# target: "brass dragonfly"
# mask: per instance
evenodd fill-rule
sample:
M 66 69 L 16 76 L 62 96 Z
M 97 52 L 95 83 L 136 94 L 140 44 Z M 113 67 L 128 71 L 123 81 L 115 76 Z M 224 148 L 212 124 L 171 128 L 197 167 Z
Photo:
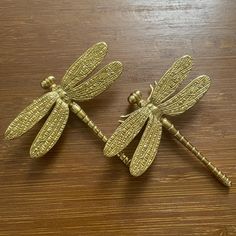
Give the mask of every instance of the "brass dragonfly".
M 192 60 L 190 56 L 186 55 L 177 60 L 162 77 L 159 82 L 155 82 L 154 86 L 150 85 L 151 89 L 151 93 L 146 101 L 142 99 L 142 95 L 140 91 L 136 91 L 130 95 L 128 99 L 131 104 L 135 104 L 140 108 L 124 117 L 128 118 L 121 123 L 107 142 L 104 149 L 104 155 L 110 157 L 116 155 L 129 145 L 129 144 L 141 130 L 146 125 L 144 132 L 131 160 L 129 168 L 131 175 L 136 176 L 140 176 L 145 172 L 155 159 L 160 141 L 162 132 L 162 125 L 171 133 L 203 163 L 216 177 L 220 182 L 227 186 L 231 186 L 231 181 L 199 152 L 174 126 L 168 119 L 162 116 L 167 115 L 172 116 L 181 114 L 193 106 L 207 91 L 210 85 L 210 80 L 208 76 L 202 75 L 193 80 L 177 94 L 169 98 L 176 90 L 179 85 L 185 80 L 192 66 Z
M 30 151 L 30 156 L 33 158 L 37 158 L 42 156 L 48 152 L 56 143 L 60 137 L 64 129 L 68 119 L 70 109 L 85 123 L 92 129 L 95 134 L 105 142 L 108 140 L 92 121 L 75 101 L 80 101 L 80 102 L 91 99 L 103 92 L 105 90 L 118 78 L 122 71 L 122 64 L 118 61 L 111 62 L 105 66 L 90 78 L 90 79 L 83 81 L 101 62 L 107 53 L 107 44 L 104 42 L 99 42 L 90 48 L 71 65 L 62 79 L 61 85 L 56 85 L 54 81 L 55 79 L 52 75 L 42 81 L 41 85 L 45 89 L 50 89 L 52 90 L 39 98 L 35 100 L 18 115 L 9 126 L 5 133 L 5 139 L 12 139 L 20 136 L 29 130 L 49 112 L 52 107 L 54 108 L 33 142 Z M 127 158 L 123 153 L 120 157 L 124 162 Z

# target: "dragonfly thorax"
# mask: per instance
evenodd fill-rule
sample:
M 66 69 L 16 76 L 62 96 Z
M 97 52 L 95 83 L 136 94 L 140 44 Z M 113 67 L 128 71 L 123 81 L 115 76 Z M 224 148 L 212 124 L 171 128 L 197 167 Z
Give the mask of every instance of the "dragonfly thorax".
M 56 86 L 52 88 L 52 91 L 56 91 L 59 95 L 61 99 L 65 102 L 69 104 L 71 101 L 69 97 L 66 92 L 62 89 L 60 85 L 56 85 Z
M 148 100 L 143 100 L 142 97 L 142 93 L 138 90 L 137 90 L 130 94 L 130 97 L 129 95 L 128 100 L 130 104 L 134 104 L 138 106 L 138 107 L 142 107 L 146 106 L 151 110 L 153 114 L 159 114 L 160 112 L 160 110 L 152 103 Z
M 146 105 L 151 111 L 153 115 L 159 115 L 157 116 L 161 115 L 161 112 L 159 108 L 152 103 L 151 102 L 147 102 L 149 103 L 146 103 Z
M 54 76 L 50 76 L 48 77 L 41 82 L 41 84 L 42 88 L 47 89 L 51 89 L 52 91 L 56 91 L 60 97 L 63 101 L 69 104 L 71 101 L 69 97 L 65 91 L 61 88 L 61 86 L 56 84 L 55 82 L 55 78 Z

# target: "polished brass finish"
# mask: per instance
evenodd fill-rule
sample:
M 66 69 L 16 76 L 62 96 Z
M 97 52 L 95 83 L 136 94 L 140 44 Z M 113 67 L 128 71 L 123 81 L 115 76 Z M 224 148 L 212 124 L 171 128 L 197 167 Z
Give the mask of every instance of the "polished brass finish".
M 88 116 L 85 112 L 77 103 L 73 102 L 70 105 L 71 111 L 80 119 L 98 136 L 104 143 L 106 143 L 108 139 L 102 132 L 93 122 Z M 128 166 L 130 162 L 130 160 L 125 154 L 121 152 L 116 155 L 122 160 L 124 164 Z
M 198 160 L 199 160 L 208 168 L 210 172 L 212 172 L 219 181 L 226 186 L 229 187 L 232 185 L 231 180 L 223 173 L 218 169 L 205 157 L 204 157 L 202 153 L 198 151 L 196 147 L 191 144 L 180 132 L 180 131 L 176 129 L 174 125 L 166 118 L 163 118 L 162 116 L 161 121 L 162 125 L 182 144 L 191 152 L 196 156 Z
M 231 187 L 231 181 L 199 152 L 187 139 L 183 137 L 163 115 L 168 115 L 172 116 L 180 114 L 184 112 L 193 106 L 207 91 L 210 85 L 210 80 L 208 76 L 204 75 L 198 77 L 193 80 L 183 89 L 178 93 L 170 98 L 169 98 L 176 90 L 183 80 L 185 80 L 192 66 L 192 61 L 191 57 L 187 55 L 182 57 L 175 62 L 171 67 L 154 86 L 150 85 L 151 89 L 151 92 L 147 100 L 142 100 L 142 95 L 140 91 L 134 91 L 128 98 L 129 104 L 135 104 L 138 108 L 137 110 L 125 116 L 127 119 L 121 122 L 121 123 L 106 143 L 103 154 L 109 157 L 114 156 L 124 150 L 128 145 L 142 129 L 142 127 L 146 126 L 144 132 L 131 160 L 129 168 L 132 176 L 140 176 L 149 168 L 156 156 L 161 137 L 162 129 L 162 125 L 166 128 L 207 167 L 218 180 L 227 187 Z
M 5 133 L 5 139 L 12 139 L 20 136 L 26 132 L 45 116 L 46 116 L 53 106 L 53 109 L 47 120 L 36 137 L 30 149 L 30 154 L 32 158 L 37 158 L 42 156 L 48 152 L 53 147 L 60 137 L 68 120 L 69 114 L 69 109 L 73 111 L 84 123 L 88 125 L 91 129 L 104 143 L 107 139 L 98 128 L 75 101 L 83 101 L 91 99 L 103 92 L 118 78 L 122 71 L 122 64 L 118 61 L 111 62 L 100 70 L 90 78 L 84 81 L 83 80 L 100 64 L 107 52 L 107 45 L 103 41 L 94 45 L 90 48 L 79 58 L 71 65 L 62 79 L 61 85 L 56 85 L 54 76 L 50 76 L 41 82 L 41 86 L 45 89 L 49 89 L 52 90 L 36 100 L 22 111 L 9 126 Z M 129 159 L 123 154 L 119 154 L 120 159 L 126 164 L 129 164 Z

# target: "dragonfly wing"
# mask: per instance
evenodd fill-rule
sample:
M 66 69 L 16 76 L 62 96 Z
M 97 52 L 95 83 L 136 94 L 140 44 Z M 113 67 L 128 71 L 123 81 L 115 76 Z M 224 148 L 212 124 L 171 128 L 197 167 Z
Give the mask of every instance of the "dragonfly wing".
M 105 56 L 107 52 L 107 44 L 104 42 L 99 42 L 91 47 L 74 62 L 67 71 L 62 80 L 62 87 L 67 91 L 74 87 L 77 83 L 83 79 L 94 70 L 103 59 Z
M 127 119 L 119 126 L 118 127 L 113 134 L 108 140 L 105 146 L 104 151 L 104 155 L 109 157 L 114 156 L 123 150 L 135 137 L 140 131 L 151 113 L 150 109 L 146 107 L 143 107 L 131 113 Z
M 35 139 L 32 145 L 30 150 L 30 154 L 32 158 L 37 158 L 42 156 L 48 152 L 56 143 L 60 137 L 63 131 L 68 119 L 69 115 L 69 109 L 68 104 L 63 101 L 59 98 L 56 102 L 56 105 L 38 134 Z
M 202 96 L 206 93 L 210 86 L 210 79 L 207 75 L 203 75 L 196 78 L 190 82 L 187 86 L 174 96 L 170 99 L 160 105 L 159 107 L 164 114 L 168 115 L 172 115 L 172 116 L 180 114 L 192 107 Z
M 46 115 L 55 102 L 59 96 L 56 92 L 49 92 L 32 102 L 34 103 L 31 104 L 22 111 L 12 122 L 7 129 L 5 133 L 5 138 L 8 139 L 12 139 L 20 136 L 26 132 L 30 129 L 40 120 Z
M 150 98 L 151 100 L 154 104 L 158 104 L 169 97 L 172 93 L 174 93 L 177 88 L 181 83 L 187 76 L 192 67 L 192 59 L 190 56 L 186 55 L 177 60 L 170 68 L 162 77 L 158 82 L 155 82 L 154 88 Z
M 78 85 L 67 92 L 70 98 L 75 99 L 73 100 L 83 101 L 88 100 L 98 95 L 108 88 L 114 81 L 118 78 L 122 71 L 122 63 L 118 61 L 115 61 L 110 63 L 104 67 L 88 80 Z
M 152 163 L 157 153 L 159 144 L 160 142 L 162 130 L 162 126 L 160 121 L 159 120 L 156 116 L 151 116 L 148 122 L 144 132 L 137 148 L 134 154 L 130 164 L 130 171 L 131 175 L 135 176 L 139 176 L 143 174 L 148 168 Z

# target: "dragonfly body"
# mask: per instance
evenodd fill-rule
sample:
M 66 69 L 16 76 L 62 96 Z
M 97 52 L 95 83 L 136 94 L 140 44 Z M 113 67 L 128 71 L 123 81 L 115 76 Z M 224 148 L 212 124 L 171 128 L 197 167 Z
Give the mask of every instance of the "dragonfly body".
M 151 103 L 147 101 L 142 100 L 142 95 L 140 91 L 136 91 L 130 95 L 128 99 L 129 103 L 132 104 L 136 105 L 141 108 L 141 107 L 146 106 L 152 111 L 152 115 L 156 115 L 158 119 L 160 117 L 161 124 L 182 144 L 200 160 L 216 177 L 221 183 L 228 187 L 232 186 L 231 180 L 223 173 L 210 162 L 194 145 L 189 142 L 187 138 L 184 137 L 166 117 L 163 117 L 159 109 Z
M 158 117 L 156 118 L 160 118 L 162 114 L 160 108 L 159 109 L 158 105 L 154 105 L 150 100 L 150 98 L 152 92 L 147 100 L 142 99 L 142 93 L 138 90 L 137 90 L 133 92 L 128 98 L 129 103 L 132 104 L 137 105 L 139 108 L 146 107 L 150 110 L 150 114 L 156 116 Z
M 186 77 L 192 66 L 192 60 L 190 56 L 184 56 L 176 61 L 168 71 L 163 76 L 158 83 L 155 83 L 155 87 L 151 87 L 151 91 L 150 95 L 146 101 L 142 99 L 141 93 L 138 90 L 129 97 L 129 101 L 137 104 L 139 108 L 127 116 L 128 117 L 115 131 L 106 144 L 104 150 L 104 154 L 107 156 L 114 156 L 125 148 L 137 135 L 141 131 L 142 127 L 146 126 L 145 130 L 138 146 L 136 149 L 130 164 L 130 173 L 135 176 L 142 175 L 148 168 L 155 158 L 160 141 L 162 131 L 162 127 L 160 119 L 162 115 L 171 113 L 172 109 L 172 104 L 166 106 L 165 104 L 172 99 L 166 100 L 170 95 L 174 93 L 177 88 Z M 178 112 L 182 113 L 197 102 L 192 97 L 190 104 L 185 108 L 178 104 L 181 100 L 185 102 L 189 95 L 189 91 L 192 89 L 191 85 L 189 90 L 188 86 L 185 90 L 185 96 L 181 98 L 181 92 L 172 98 L 173 102 L 177 103 L 176 107 Z M 206 77 L 207 83 L 209 85 L 208 77 Z
M 37 135 L 31 147 L 30 152 L 31 157 L 36 158 L 40 157 L 47 153 L 56 143 L 63 131 L 67 122 L 69 115 L 69 110 L 71 110 L 99 136 L 103 141 L 107 140 L 103 134 L 75 101 L 82 102 L 93 98 L 104 91 L 118 78 L 122 71 L 122 64 L 118 61 L 111 62 L 105 66 L 87 80 L 84 79 L 100 64 L 107 52 L 107 45 L 103 41 L 94 45 L 90 48 L 72 64 L 63 77 L 60 85 L 55 85 L 55 79 L 52 75 L 40 83 L 44 89 L 48 89 L 52 90 L 41 97 L 35 100 L 18 115 L 9 126 L 5 133 L 5 139 L 12 139 L 20 136 L 30 129 L 40 120 L 52 110 L 45 123 Z M 126 160 L 125 156 L 121 155 L 122 159 Z
M 162 77 L 159 81 L 154 83 L 154 86 L 151 85 L 151 92 L 147 100 L 142 100 L 142 95 L 140 91 L 136 91 L 131 94 L 128 99 L 129 103 L 136 105 L 138 109 L 131 113 L 125 116 L 126 120 L 122 121 L 120 125 L 108 140 L 104 149 L 104 155 L 109 157 L 114 156 L 128 146 L 131 141 L 136 137 L 143 127 L 145 127 L 142 137 L 137 147 L 131 160 L 129 169 L 132 176 L 141 176 L 150 166 L 154 160 L 158 150 L 162 132 L 162 125 L 166 128 L 208 168 L 220 181 L 220 182 L 229 187 L 231 185 L 231 181 L 220 171 L 214 166 L 177 130 L 175 128 L 164 116 L 166 115 L 173 116 L 181 114 L 193 106 L 207 91 L 210 85 L 210 80 L 208 76 L 204 75 L 198 77 L 191 81 L 188 85 L 175 95 L 170 97 L 176 90 L 177 88 L 187 76 L 192 66 L 192 60 L 190 56 L 183 56 L 182 58 L 178 59 Z

